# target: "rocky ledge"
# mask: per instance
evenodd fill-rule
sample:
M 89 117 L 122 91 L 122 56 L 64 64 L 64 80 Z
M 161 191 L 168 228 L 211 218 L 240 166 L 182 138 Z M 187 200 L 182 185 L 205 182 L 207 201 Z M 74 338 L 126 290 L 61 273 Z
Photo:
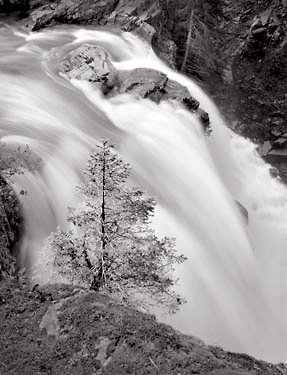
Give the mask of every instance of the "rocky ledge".
M 33 374 L 53 374 L 120 375 L 135 374 L 188 375 L 192 374 L 203 375 L 283 375 L 287 370 L 285 365 L 273 365 L 253 359 L 247 355 L 227 352 L 219 348 L 206 345 L 199 340 L 179 333 L 166 325 L 157 323 L 154 317 L 126 307 L 105 296 L 72 285 L 52 285 L 39 288 L 36 284 L 31 290 L 18 276 L 18 281 L 12 280 L 0 284 L 0 316 L 1 324 L 0 347 L 0 374 L 6 375 Z
M 184 105 L 190 111 L 196 114 L 201 122 L 206 133 L 211 132 L 208 114 L 200 107 L 200 103 L 192 97 L 186 87 L 168 78 L 166 74 L 153 69 L 139 68 L 129 71 L 118 71 L 111 62 L 107 53 L 99 46 L 86 44 L 79 47 L 72 51 L 60 67 L 62 73 L 70 79 L 74 78 L 88 81 L 95 85 L 108 97 L 114 96 L 125 93 L 151 100 L 157 103 L 163 100 L 169 100 L 176 101 Z

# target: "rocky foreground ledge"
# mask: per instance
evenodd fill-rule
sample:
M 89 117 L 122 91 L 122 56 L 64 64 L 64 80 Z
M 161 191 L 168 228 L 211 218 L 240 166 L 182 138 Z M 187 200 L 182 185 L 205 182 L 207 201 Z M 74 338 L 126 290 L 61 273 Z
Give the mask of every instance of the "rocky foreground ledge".
M 0 284 L 0 318 L 1 324 L 0 347 L 0 375 L 62 374 L 73 375 L 83 374 L 88 375 L 117 375 L 136 374 L 189 375 L 193 374 L 216 375 L 281 375 L 287 373 L 287 365 L 273 365 L 253 359 L 247 355 L 228 352 L 216 347 L 207 346 L 199 340 L 179 333 L 167 325 L 157 323 L 154 317 L 128 308 L 102 295 L 72 285 L 48 285 L 40 288 L 36 285 L 32 290 L 21 281 L 12 280 Z

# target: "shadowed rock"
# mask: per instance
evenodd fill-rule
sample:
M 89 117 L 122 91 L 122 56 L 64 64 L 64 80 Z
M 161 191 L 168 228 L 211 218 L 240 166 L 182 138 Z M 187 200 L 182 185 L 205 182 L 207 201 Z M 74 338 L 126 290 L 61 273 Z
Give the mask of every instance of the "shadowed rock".
M 71 52 L 60 68 L 62 72 L 70 79 L 76 79 L 89 81 L 98 86 L 105 95 L 109 93 L 109 97 L 124 93 L 127 93 L 149 99 L 157 103 L 163 100 L 175 100 L 183 104 L 188 110 L 197 115 L 207 133 L 210 131 L 208 114 L 199 107 L 199 102 L 191 96 L 187 88 L 175 81 L 169 79 L 166 74 L 153 69 L 143 68 L 137 68 L 131 71 L 121 71 L 117 72 L 108 55 L 100 46 L 85 44 Z
M 165 74 L 153 69 L 141 68 L 137 68 L 132 71 L 121 73 L 119 88 L 119 93 L 127 93 L 137 95 L 143 98 L 147 98 L 157 103 L 163 100 L 175 100 L 181 103 L 189 110 L 194 113 L 196 113 L 202 124 L 207 132 L 210 130 L 209 125 L 209 117 L 207 113 L 199 107 L 199 102 L 191 96 L 187 88 L 175 81 L 169 79 Z
M 3 12 L 11 12 L 19 10 L 28 10 L 29 8 L 29 1 L 27 0 L 0 0 L 0 13 Z
M 117 375 L 135 374 L 142 375 L 150 374 L 165 375 L 188 375 L 192 374 L 205 375 L 283 375 L 286 371 L 286 366 L 269 364 L 255 359 L 245 354 L 237 354 L 225 351 L 219 348 L 206 345 L 200 340 L 194 337 L 181 334 L 168 326 L 157 322 L 153 316 L 141 313 L 100 294 L 71 285 L 47 285 L 34 292 L 27 286 L 19 286 L 14 280 L 0 284 L 0 296 L 5 303 L 0 304 L 1 329 L 0 342 L 0 373 L 5 375 L 26 374 L 84 375 L 88 374 Z M 39 299 L 39 292 L 47 298 Z

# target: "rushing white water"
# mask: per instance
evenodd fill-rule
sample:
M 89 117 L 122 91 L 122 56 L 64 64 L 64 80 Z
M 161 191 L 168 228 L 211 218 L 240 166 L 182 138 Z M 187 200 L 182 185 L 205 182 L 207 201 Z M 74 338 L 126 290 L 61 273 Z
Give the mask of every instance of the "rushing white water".
M 59 225 L 65 225 L 66 207 L 75 204 L 74 186 L 79 183 L 89 153 L 103 136 L 108 137 L 132 167 L 134 181 L 157 198 L 159 204 L 154 223 L 158 233 L 177 237 L 177 248 L 189 258 L 177 271 L 180 281 L 180 291 L 188 301 L 179 313 L 172 317 L 158 317 L 183 332 L 195 335 L 209 343 L 222 346 L 226 349 L 243 352 L 272 361 L 287 361 L 287 324 L 286 319 L 287 285 L 286 281 L 287 190 L 280 182 L 270 176 L 269 166 L 260 159 L 252 142 L 235 135 L 226 127 L 213 103 L 195 83 L 165 66 L 155 55 L 147 43 L 128 33 L 116 33 L 109 31 L 65 27 L 34 34 L 0 25 L 0 137 L 10 145 L 28 144 L 33 152 L 42 159 L 40 171 L 30 172 L 17 179 L 16 192 L 27 191 L 27 195 L 20 195 L 25 215 L 25 232 L 21 252 L 22 264 L 32 265 L 40 261 L 39 256 L 45 237 Z M 107 52 L 117 69 L 132 69 L 138 67 L 150 67 L 161 71 L 186 86 L 209 114 L 213 131 L 210 137 L 205 136 L 196 117 L 175 102 L 158 104 L 124 94 L 107 100 L 88 82 L 76 81 L 70 82 L 60 75 L 58 69 L 59 63 L 70 50 L 85 42 L 102 46 Z M 244 205 L 249 212 L 249 222 L 247 227 L 234 200 Z M 48 281 L 42 273 L 42 282 Z

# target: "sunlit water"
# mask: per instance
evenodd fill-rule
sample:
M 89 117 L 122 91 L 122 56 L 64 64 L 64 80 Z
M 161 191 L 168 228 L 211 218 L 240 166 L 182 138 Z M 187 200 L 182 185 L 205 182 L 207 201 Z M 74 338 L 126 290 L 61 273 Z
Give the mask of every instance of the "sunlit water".
M 189 258 L 177 271 L 180 281 L 180 291 L 188 301 L 177 315 L 159 318 L 185 333 L 193 334 L 210 344 L 220 345 L 226 349 L 243 352 L 271 361 L 287 361 L 287 324 L 286 320 L 287 282 L 287 217 L 287 190 L 281 183 L 270 176 L 269 167 L 258 156 L 254 145 L 249 141 L 234 135 L 224 124 L 215 106 L 202 90 L 193 82 L 166 67 L 155 55 L 147 43 L 128 33 L 65 27 L 34 34 L 0 24 L 0 129 L 2 141 L 15 146 L 28 144 L 32 152 L 43 160 L 37 172 L 30 172 L 18 178 L 15 188 L 22 202 L 25 219 L 25 232 L 21 249 L 21 263 L 29 267 L 42 261 L 39 257 L 45 237 L 59 225 L 65 225 L 67 207 L 76 204 L 74 188 L 81 180 L 88 154 L 103 137 L 109 138 L 133 169 L 132 178 L 135 183 L 156 197 L 159 203 L 154 222 L 155 228 L 159 234 L 177 237 L 177 248 Z M 210 137 L 206 137 L 197 118 L 178 104 L 164 102 L 158 105 L 149 101 L 125 95 L 106 100 L 91 83 L 76 81 L 70 82 L 59 74 L 59 64 L 69 51 L 86 42 L 102 46 L 108 53 L 117 69 L 132 69 L 138 67 L 150 67 L 161 71 L 186 86 L 209 114 L 213 131 Z M 234 201 L 245 206 L 249 214 L 248 226 Z M 41 270 L 41 282 L 48 282 L 48 276 Z M 20 194 L 21 190 L 27 191 L 25 195 Z

